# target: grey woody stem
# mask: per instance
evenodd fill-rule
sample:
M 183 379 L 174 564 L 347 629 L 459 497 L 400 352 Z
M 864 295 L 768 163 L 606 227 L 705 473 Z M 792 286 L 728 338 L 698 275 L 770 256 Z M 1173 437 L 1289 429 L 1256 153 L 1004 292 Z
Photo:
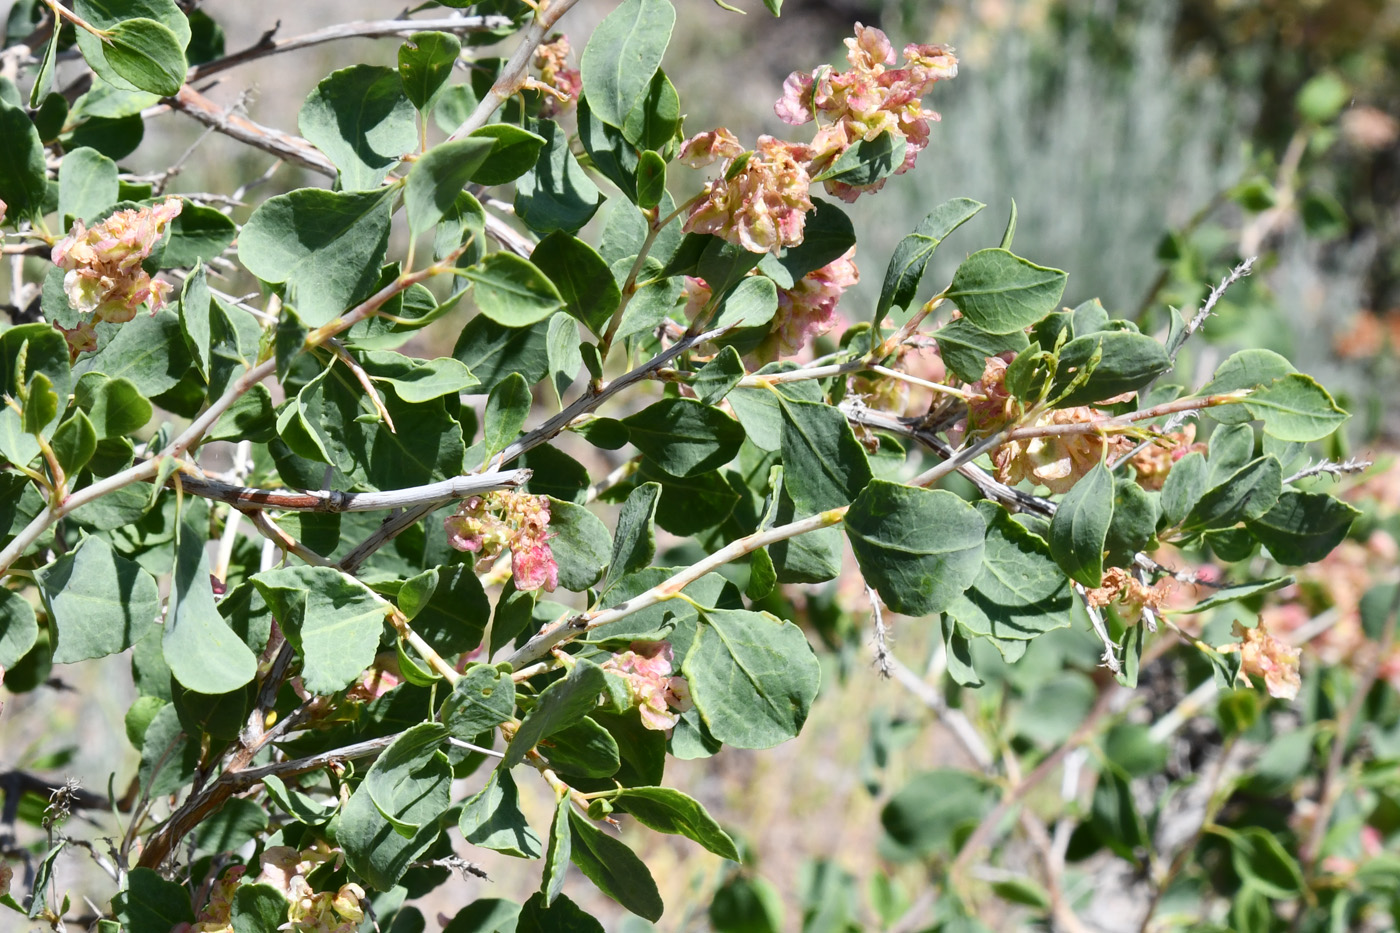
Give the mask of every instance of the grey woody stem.
M 183 490 L 198 497 L 226 503 L 241 509 L 273 509 L 285 511 L 339 512 L 384 511 L 464 498 L 471 495 L 502 489 L 518 488 L 528 482 L 532 471 L 521 469 L 455 477 L 439 482 L 403 489 L 374 492 L 306 491 L 249 488 L 191 475 L 181 475 Z
M 523 87 L 524 77 L 535 51 L 559 19 L 575 4 L 578 0 L 539 0 L 536 13 L 529 26 L 524 30 L 521 41 L 489 91 L 484 95 L 476 108 L 450 135 L 449 140 L 461 139 L 483 126 L 503 103 Z
M 625 617 L 676 596 L 687 586 L 719 567 L 743 557 L 768 545 L 842 522 L 849 506 L 825 511 L 799 521 L 758 532 L 736 540 L 698 562 L 678 572 L 662 583 L 614 607 L 590 611 L 561 619 L 531 639 L 506 660 L 517 670 L 547 655 L 556 647 L 590 630 Z
M 355 22 L 335 25 L 303 35 L 281 40 L 273 40 L 276 28 L 269 30 L 253 45 L 215 60 L 191 67 L 186 74 L 186 82 L 191 83 L 248 62 L 329 42 L 357 38 L 407 37 L 417 32 L 434 31 L 453 33 L 483 32 L 510 25 L 508 17 L 494 16 L 464 16 L 414 20 L 410 19 L 396 19 Z

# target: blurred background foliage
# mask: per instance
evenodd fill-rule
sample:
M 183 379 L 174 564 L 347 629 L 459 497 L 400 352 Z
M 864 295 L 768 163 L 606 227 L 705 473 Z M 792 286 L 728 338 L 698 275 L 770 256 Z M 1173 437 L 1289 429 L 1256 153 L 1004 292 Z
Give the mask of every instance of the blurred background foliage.
M 1259 255 L 1256 273 L 1231 289 L 1186 362 L 1199 381 L 1238 347 L 1274 348 L 1320 378 L 1357 417 L 1330 455 L 1375 458 L 1371 472 L 1339 481 L 1364 514 L 1344 546 L 1290 587 L 1238 606 L 1177 619 L 1209 644 L 1227 643 L 1237 612 L 1263 613 L 1274 631 L 1304 645 L 1303 692 L 1295 702 L 1271 701 L 1260 691 L 1218 691 L 1198 651 L 1163 651 L 1130 692 L 1101 670 L 1087 623 L 1040 638 L 1014 666 L 979 652 L 980 689 L 958 687 L 935 625 L 892 619 L 895 650 L 914 680 L 884 679 L 870 666 L 870 607 L 857 579 L 775 595 L 826 649 L 824 694 L 802 737 L 764 754 L 729 750 L 713 759 L 674 763 L 673 778 L 747 841 L 752 860 L 741 868 L 652 835 L 631 835 L 674 907 L 663 929 L 738 931 L 1061 929 L 1393 929 L 1400 890 L 1400 664 L 1386 607 L 1400 536 L 1400 471 L 1392 456 L 1400 430 L 1400 5 L 1386 0 L 956 0 L 788 0 L 779 21 L 754 8 L 742 20 L 700 0 L 687 0 L 665 66 L 680 91 L 690 133 L 724 122 L 743 139 L 784 130 L 770 109 L 788 72 L 840 59 L 853 21 L 882 27 L 894 42 L 944 42 L 958 49 L 962 74 L 931 97 L 944 119 L 918 169 L 853 207 L 865 281 L 845 299 L 852 318 L 866 318 L 890 249 L 937 202 L 964 195 L 992 206 L 935 259 L 933 278 L 946 280 L 971 245 L 995 241 L 1015 198 L 1018 254 L 1071 271 L 1067 305 L 1093 297 L 1152 332 L 1165 327 L 1167 305 L 1190 309 L 1244 256 Z M 120 676 L 79 685 L 55 667 L 56 687 L 7 699 L 0 737 L 4 768 L 95 774 L 122 749 Z M 231 49 L 245 47 L 281 17 L 283 36 L 315 29 L 327 5 L 338 20 L 392 16 L 400 9 L 383 3 L 231 4 L 210 0 Z M 293 131 L 302 97 L 328 70 L 370 54 L 361 44 L 323 47 L 280 68 L 244 102 L 254 120 Z M 955 853 L 1004 793 L 1040 767 L 1019 822 L 1010 814 L 992 826 L 993 854 L 977 853 L 961 899 L 942 892 Z M 178 190 L 198 190 L 210 177 L 258 177 L 267 158 L 215 136 L 190 159 Z M 454 909 L 477 895 L 520 897 L 535 884 L 534 866 L 494 860 L 490 882 L 465 880 Z M 126 164 L 166 165 L 200 134 L 166 116 Z M 986 777 L 946 726 L 959 718 L 973 726 L 996 757 Z M 612 4 L 582 3 L 565 22 L 567 33 L 584 38 Z M 229 104 L 262 76 L 238 72 L 212 95 Z M 27 797 L 17 816 L 37 822 L 43 805 Z M 32 4 L 14 3 L 8 34 L 17 30 Z M 643 921 L 617 919 L 618 930 L 646 929 Z M 1332 827 L 1313 835 L 1320 810 Z M 526 800 L 532 819 L 549 804 Z M 375 47 L 389 61 L 395 42 Z

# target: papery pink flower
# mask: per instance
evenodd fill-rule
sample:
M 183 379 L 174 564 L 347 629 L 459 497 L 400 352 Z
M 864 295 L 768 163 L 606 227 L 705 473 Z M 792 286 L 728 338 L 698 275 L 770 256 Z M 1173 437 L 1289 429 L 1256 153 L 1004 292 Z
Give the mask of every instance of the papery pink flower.
M 806 165 L 813 155 L 809 147 L 786 142 L 767 135 L 760 136 L 755 151 L 725 160 L 723 177 L 707 183 L 700 199 L 691 210 L 683 226 L 683 231 L 714 234 L 749 251 L 762 253 L 800 244 L 803 240 L 806 212 L 812 209 L 809 193 L 810 178 Z M 698 143 L 692 150 L 691 158 L 699 159 L 705 147 Z M 719 143 L 718 138 L 711 145 L 712 152 Z
M 1233 628 L 1234 634 L 1242 639 L 1241 643 L 1221 646 L 1216 649 L 1222 653 L 1240 652 L 1243 672 L 1248 675 L 1262 677 L 1270 696 L 1291 700 L 1295 698 L 1301 686 L 1299 667 L 1300 649 L 1288 645 L 1273 637 L 1267 630 L 1261 616 L 1259 624 L 1248 630 L 1235 621 Z
M 568 39 L 561 34 L 555 34 L 548 43 L 541 44 L 535 51 L 533 63 L 540 72 L 541 80 L 533 85 L 548 94 L 541 107 L 541 116 L 549 117 L 574 107 L 581 92 L 581 76 L 579 70 L 568 67 L 567 62 L 571 49 Z
M 809 346 L 813 340 L 831 330 L 838 321 L 837 307 L 844 291 L 859 282 L 859 271 L 854 261 L 854 245 L 844 255 L 809 273 L 795 283 L 792 288 L 778 290 L 778 309 L 775 315 L 771 335 L 776 341 L 776 356 L 792 356 Z
M 873 140 L 888 131 L 903 137 L 906 145 L 904 160 L 894 174 L 901 174 L 914 166 L 918 153 L 927 146 L 930 122 L 938 120 L 938 113 L 923 108 L 922 99 L 937 81 L 957 77 L 957 61 L 950 50 L 940 46 L 908 44 L 904 49 L 905 67 L 891 68 L 895 61 L 892 45 L 882 30 L 857 24 L 854 37 L 845 40 L 850 71 L 840 72 L 825 66 L 808 73 L 794 72 L 784 81 L 784 93 L 773 109 L 779 118 L 794 126 L 817 120 L 818 130 L 812 144 L 811 174 L 818 175 L 857 142 Z M 885 179 L 868 186 L 853 186 L 833 179 L 826 182 L 827 191 L 850 203 L 861 194 L 880 190 Z
M 627 651 L 614 655 L 602 664 L 603 668 L 622 675 L 628 685 L 633 704 L 638 708 L 643 725 L 648 729 L 664 731 L 673 727 L 678 720 L 678 712 L 690 707 L 690 696 L 688 686 L 682 677 L 671 677 L 674 660 L 671 644 L 665 641 L 652 642 L 634 642 Z
M 170 221 L 181 213 L 183 201 L 173 197 L 154 207 L 118 211 L 89 230 L 81 220 L 76 221 L 69 235 L 54 247 L 51 260 L 66 271 L 64 289 L 70 307 L 89 317 L 74 329 L 64 329 L 73 355 L 96 348 L 94 324 L 104 321 L 121 323 L 131 320 L 143 304 L 147 304 L 153 313 L 163 306 L 171 289 L 170 283 L 150 277 L 142 267 Z
M 692 168 L 700 168 L 711 164 L 718 159 L 733 160 L 745 151 L 742 145 L 734 134 L 726 128 L 719 128 L 699 133 L 684 141 L 676 159 Z
M 183 933 L 233 933 L 231 914 L 234 894 L 242 882 L 242 877 L 246 871 L 246 866 L 238 865 L 229 868 L 211 885 L 206 905 L 202 908 L 193 924 L 183 924 Z
M 548 532 L 550 510 L 547 498 L 509 490 L 501 490 L 465 499 L 456 513 L 445 520 L 444 525 L 451 546 L 458 550 L 478 554 L 475 567 L 479 573 L 487 570 L 507 547 L 512 553 L 512 569 L 517 589 L 523 591 L 542 588 L 551 593 L 558 585 L 558 569 L 548 542 L 553 535 Z

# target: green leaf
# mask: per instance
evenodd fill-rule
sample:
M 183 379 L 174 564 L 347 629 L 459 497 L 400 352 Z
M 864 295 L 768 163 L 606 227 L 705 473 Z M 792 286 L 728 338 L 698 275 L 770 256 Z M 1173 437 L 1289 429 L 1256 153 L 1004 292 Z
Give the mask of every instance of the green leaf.
M 737 454 L 746 433 L 738 422 L 716 409 L 691 399 L 668 397 L 623 420 L 628 429 L 632 444 L 649 460 L 667 473 L 681 477 L 709 471 L 725 464 Z
M 509 673 L 486 664 L 471 665 L 455 685 L 452 692 L 444 702 L 440 717 L 450 734 L 465 741 L 472 741 L 483 732 L 493 728 L 511 717 L 515 703 L 515 687 Z
M 1211 380 L 1198 393 L 1203 396 L 1223 394 L 1267 385 L 1297 370 L 1286 358 L 1273 351 L 1258 348 L 1251 348 L 1232 354 L 1217 368 Z M 1228 424 L 1238 424 L 1248 421 L 1253 417 L 1243 405 L 1224 405 L 1204 409 L 1203 413 L 1214 420 Z
M 239 235 L 238 260 L 258 278 L 271 284 L 286 284 L 287 300 L 307 326 L 321 327 L 370 294 L 378 281 L 387 246 L 394 189 L 358 192 L 333 192 L 305 187 L 267 200 L 254 211 Z
M 1328 494 L 1287 490 L 1279 496 L 1276 503 L 1265 514 L 1246 520 L 1246 527 L 1269 551 L 1276 560 L 1285 565 L 1296 566 L 1320 560 L 1333 550 L 1345 537 L 1352 524 L 1362 513 Z
M 579 659 L 565 678 L 553 682 L 541 692 L 535 706 L 525 717 L 507 749 L 500 767 L 510 768 L 524 760 L 525 754 L 540 741 L 580 720 L 597 705 L 599 695 L 606 689 L 606 675 L 600 667 L 591 661 Z
M 84 355 L 74 367 L 74 373 L 101 372 L 114 379 L 127 378 L 144 396 L 153 397 L 164 393 L 178 385 L 189 369 L 191 361 L 177 312 L 167 306 L 154 315 L 139 314 L 132 320 L 115 329 L 110 339 L 96 353 Z
M 547 322 L 543 320 L 529 327 L 517 328 L 501 324 L 482 314 L 471 320 L 462 331 L 453 350 L 453 357 L 465 364 L 479 381 L 479 387 L 467 390 L 473 394 L 483 394 L 511 373 L 520 373 L 531 386 L 540 381 L 548 373 Z
M 1155 532 L 1158 516 L 1158 496 L 1143 489 L 1135 480 L 1119 475 L 1115 480 L 1113 517 L 1105 542 L 1108 563 L 1112 566 L 1127 567 L 1131 565 L 1137 552 L 1147 548 Z
M 890 839 L 910 854 L 923 857 L 952 854 L 965 836 L 994 805 L 999 795 L 982 776 L 950 769 L 924 772 L 915 776 L 891 798 L 881 811 L 880 822 Z
M 1055 560 L 1069 577 L 1087 588 L 1101 586 L 1106 539 L 1114 516 L 1114 478 L 1104 464 L 1100 463 L 1078 481 L 1061 502 L 1051 521 L 1049 532 L 1049 544 Z
M 196 852 L 200 854 L 219 854 L 237 851 L 244 845 L 265 832 L 268 826 L 268 814 L 261 803 L 250 799 L 236 797 L 225 801 L 215 813 L 201 822 L 196 831 Z
M 737 351 L 731 346 L 726 346 L 697 372 L 692 387 L 704 405 L 715 405 L 727 395 L 746 374 L 746 369 Z
M 1299 864 L 1293 856 L 1287 852 L 1272 833 L 1259 827 L 1249 826 L 1227 837 L 1231 845 L 1231 860 L 1237 874 L 1267 897 L 1283 900 L 1294 899 L 1304 888 L 1305 884 Z
M 1348 419 L 1349 414 L 1337 406 L 1331 395 L 1310 376 L 1299 373 L 1290 373 L 1251 393 L 1242 405 L 1252 417 L 1262 421 L 1265 433 L 1284 441 L 1305 442 L 1320 440 L 1331 434 Z
M 575 232 L 591 219 L 603 199 L 599 190 L 571 152 L 567 135 L 553 120 L 543 120 L 535 129 L 547 139 L 534 168 L 517 180 L 514 207 L 517 215 L 532 229 L 542 233 L 553 231 Z
M 717 309 L 712 327 L 756 328 L 768 324 L 776 314 L 778 303 L 777 287 L 771 279 L 763 276 L 749 276 L 741 279 L 737 285 L 724 296 Z M 767 328 L 759 336 L 766 336 Z M 740 335 L 731 335 L 741 339 Z
M 404 731 L 377 759 L 369 770 L 361 787 L 382 815 L 402 837 L 411 838 L 420 830 L 425 822 L 435 820 L 439 814 L 413 807 L 413 796 L 422 790 L 414 778 L 415 773 L 432 765 L 447 734 L 446 726 L 436 722 L 422 722 Z M 401 819 L 398 814 L 411 814 L 409 818 Z
M 444 933 L 516 933 L 521 906 L 511 901 L 497 898 L 481 898 L 459 911 L 444 929 Z
M 539 746 L 539 751 L 555 771 L 571 777 L 594 778 L 608 778 L 618 773 L 621 763 L 618 743 L 608 731 L 591 718 L 586 717 L 553 734 Z
M 647 210 L 655 208 L 660 202 L 666 191 L 666 161 L 654 150 L 644 150 L 639 157 L 637 169 L 637 206 Z
M 535 164 L 539 153 L 546 142 L 545 138 L 522 128 L 503 123 L 485 125 L 472 132 L 469 138 L 493 139 L 493 146 L 487 158 L 473 174 L 471 180 L 476 183 L 486 185 L 497 185 L 509 183 L 531 169 Z
M 583 359 L 579 335 L 578 322 L 567 314 L 560 312 L 550 316 L 547 346 L 551 382 L 561 406 L 564 394 L 577 378 L 583 367 Z
M 41 595 L 54 627 L 54 663 L 68 663 L 105 656 L 125 650 L 141 638 L 151 627 L 160 610 L 160 599 L 154 578 L 137 564 L 114 553 L 109 545 L 100 538 L 88 537 L 71 553 L 60 558 L 37 575 Z
M 28 399 L 24 402 L 22 416 L 22 427 L 25 432 L 32 435 L 46 437 L 50 435 L 49 429 L 59 414 L 59 397 L 53 388 L 51 380 L 43 372 L 38 372 L 31 378 L 27 389 Z
M 198 262 L 207 263 L 219 257 L 238 234 L 238 229 L 228 217 L 214 209 L 185 200 L 183 207 L 167 229 L 165 245 L 160 254 L 160 263 L 166 268 L 192 266 Z
M 1104 762 L 1094 792 L 1089 823 L 1106 846 L 1123 858 L 1131 861 L 1136 860 L 1136 850 L 1151 844 L 1151 839 L 1134 800 L 1129 777 L 1121 768 L 1110 762 Z
M 117 165 L 114 161 L 90 148 L 83 147 L 65 154 L 59 170 L 59 186 L 58 209 L 60 221 L 69 216 L 89 223 L 115 204 L 118 199 Z
M 55 60 L 61 36 L 62 30 L 58 28 L 51 28 L 51 35 L 44 52 L 30 92 L 29 105 L 31 109 L 39 108 L 41 104 L 48 97 L 53 80 Z
M 1196 614 L 1235 601 L 1274 591 L 1293 584 L 1297 580 L 1290 575 L 1266 580 L 1228 586 L 1212 591 L 1209 597 L 1189 608 L 1170 610 L 1186 614 Z
M 682 121 L 679 98 L 676 89 L 664 72 L 658 69 L 653 76 L 645 95 L 639 99 L 628 114 L 621 128 L 623 137 L 641 150 L 653 150 L 659 153 L 665 151 L 667 146 L 676 136 Z
M 286 923 L 288 900 L 281 890 L 269 884 L 245 882 L 237 886 L 233 894 L 230 917 L 234 933 L 271 933 Z
M 811 180 L 815 182 L 836 182 L 857 187 L 871 185 L 894 174 L 904 163 L 907 145 L 903 133 L 888 131 L 872 139 L 862 139 L 845 149 L 831 165 Z
M 639 822 L 655 831 L 687 837 L 720 857 L 738 862 L 740 857 L 732 839 L 706 811 L 699 802 L 677 790 L 663 787 L 631 787 L 611 798 L 613 803 L 622 806 Z
M 1101 331 L 1072 340 L 1060 349 L 1054 382 L 1051 391 L 1052 398 L 1068 389 L 1096 356 L 1098 361 L 1086 379 L 1066 395 L 1055 402 L 1055 407 L 1070 407 L 1088 404 L 1140 389 L 1171 368 L 1171 361 L 1162 345 L 1150 336 L 1128 331 Z
M 652 921 L 660 920 L 664 906 L 653 878 L 645 863 L 626 845 L 576 813 L 570 808 L 568 812 L 572 836 L 570 858 L 579 869 L 604 893 L 632 912 Z
M 505 252 L 493 252 L 479 263 L 460 271 L 462 275 L 475 283 L 474 300 L 484 315 L 508 327 L 521 328 L 544 320 L 564 306 L 564 301 L 548 277 L 529 261 Z
M 319 804 L 306 794 L 288 787 L 276 775 L 267 775 L 262 779 L 269 798 L 298 822 L 313 826 L 325 824 L 339 809 L 339 800 L 329 804 Z
M 621 128 L 636 105 L 647 93 L 666 49 L 675 20 L 675 10 L 667 0 L 626 0 L 604 19 L 594 31 L 581 56 L 580 66 L 583 88 L 593 115 L 609 125 Z
M 167 97 L 176 95 L 183 85 L 187 67 L 182 43 L 173 31 L 160 22 L 140 17 L 121 21 L 110 28 L 102 42 L 102 53 L 113 72 L 133 85 L 137 89 Z
M 813 210 L 807 213 L 802 244 L 786 248 L 778 261 L 795 282 L 812 272 L 845 255 L 856 242 L 852 223 L 842 209 L 830 202 L 812 197 Z
M 1029 340 L 1021 329 L 1003 335 L 991 334 L 982 330 L 965 318 L 959 318 L 935 332 L 933 336 L 937 340 L 940 354 L 951 370 L 963 381 L 971 383 L 980 379 L 986 367 L 987 358 L 1006 352 L 1017 352 L 1026 348 Z
M 4 201 L 7 208 L 5 219 L 12 225 L 27 217 L 38 217 L 44 211 L 44 202 L 48 195 L 48 180 L 44 166 L 44 144 L 24 110 L 0 100 L 0 137 L 6 141 L 0 153 L 0 201 Z
M 361 583 L 333 568 L 316 566 L 265 571 L 252 578 L 290 642 L 303 658 L 302 682 L 311 694 L 328 695 L 344 689 L 370 665 L 378 649 L 389 605 Z
M 445 396 L 457 396 L 462 390 L 477 386 L 476 377 L 459 361 L 446 356 L 433 359 L 419 359 L 405 356 L 392 351 L 368 351 L 362 354 L 361 363 L 372 379 L 390 385 L 400 400 L 410 404 L 417 404 Z
M 519 858 L 538 859 L 542 852 L 540 838 L 529 826 L 519 807 L 516 786 L 508 770 L 504 768 L 496 768 L 491 774 L 484 789 L 464 802 L 461 813 L 459 827 L 464 839 L 471 844 Z
M 1034 264 L 1003 249 L 984 249 L 973 254 L 959 266 L 947 293 L 948 299 L 954 302 L 974 325 L 989 333 L 1006 334 L 1026 327 L 1055 309 L 1063 293 L 1067 276 L 1063 271 Z
M 848 505 L 870 481 L 872 476 L 865 449 L 856 438 L 844 414 L 836 408 L 822 403 L 791 400 L 779 396 L 783 420 L 781 451 L 784 468 L 784 487 L 798 510 L 807 514 Z
M 598 584 L 610 559 L 612 540 L 606 526 L 592 512 L 580 505 L 550 498 L 550 547 L 558 566 L 559 584 L 563 589 L 575 592 L 581 592 Z
M 142 738 L 140 762 L 137 775 L 141 791 L 153 797 L 163 796 L 177 791 L 191 782 L 200 761 L 200 741 L 186 734 L 179 720 L 177 710 L 171 703 L 161 707 L 149 723 Z
M 571 852 L 572 836 L 569 815 L 572 804 L 567 794 L 556 800 L 545 857 L 539 894 L 545 905 L 550 905 L 560 896 Z
M 704 722 L 716 739 L 739 748 L 768 748 L 795 737 L 805 721 L 821 680 L 820 665 L 799 627 L 768 614 L 746 610 L 699 609 L 701 622 L 682 668 Z
M 981 575 L 986 521 L 973 508 L 951 492 L 916 488 L 877 479 L 871 481 L 852 504 L 845 518 L 846 531 L 863 576 L 892 610 L 911 616 L 943 611 Z
M 1208 468 L 1205 458 L 1199 451 L 1192 451 L 1174 464 L 1162 486 L 1159 502 L 1158 531 L 1179 525 L 1184 520 L 1207 490 Z
M 431 110 L 444 84 L 448 81 L 461 50 L 460 40 L 453 34 L 426 31 L 413 34 L 401 45 L 398 54 L 398 70 L 405 94 L 418 110 L 425 113 Z
M 332 72 L 321 81 L 306 99 L 299 113 L 298 126 L 303 136 L 325 154 L 340 172 L 341 190 L 348 192 L 376 189 L 403 155 L 417 150 L 419 142 L 414 106 L 408 97 L 398 71 L 383 66 L 360 64 Z
M 1242 520 L 1249 521 L 1259 518 L 1271 509 L 1279 499 L 1282 488 L 1281 469 L 1276 457 L 1266 456 L 1252 461 L 1203 495 L 1180 526 L 1187 532 L 1230 527 Z
M 180 324 L 195 363 L 204 379 L 208 382 L 213 349 L 212 340 L 215 325 L 212 314 L 219 313 L 213 306 L 204 268 L 202 263 L 197 262 L 195 268 L 187 277 L 182 287 L 179 308 Z M 218 326 L 222 332 L 223 326 L 221 322 Z
M 495 144 L 493 139 L 473 137 L 441 143 L 430 149 L 415 161 L 405 183 L 404 200 L 410 231 L 416 235 L 436 226 L 453 207 L 456 199 L 490 154 Z
M 784 929 L 782 898 L 776 888 L 762 877 L 736 874 L 717 889 L 708 910 L 709 923 L 717 933 L 779 933 Z
M 154 870 L 147 868 L 135 868 L 129 874 L 126 889 L 117 893 L 112 900 L 113 913 L 122 923 L 126 933 L 166 933 L 183 922 L 193 923 L 195 918 L 187 890 L 179 883 L 165 880 Z
M 908 309 L 913 302 L 929 260 L 940 243 L 956 229 L 986 206 L 970 199 L 958 198 L 940 204 L 920 222 L 913 232 L 903 238 L 895 249 L 887 268 L 872 326 L 875 334 L 891 309 Z
M 485 408 L 483 422 L 483 441 L 487 461 L 518 437 L 531 408 L 533 401 L 528 384 L 518 373 L 512 373 L 497 384 L 491 391 Z
M 38 637 L 38 629 L 35 612 L 29 602 L 13 590 L 0 589 L 0 669 L 13 668 L 34 646 Z
M 399 608 L 413 624 L 415 630 L 442 655 L 455 655 L 474 648 L 479 644 L 490 614 L 490 604 L 470 562 L 431 569 L 404 581 L 397 596 Z
M 623 505 L 617 521 L 607 575 L 601 590 L 606 593 L 621 577 L 650 565 L 655 553 L 655 535 L 653 523 L 661 490 L 660 484 L 649 482 L 637 486 L 628 496 Z
M 620 301 L 620 289 L 607 264 L 591 246 L 565 232 L 555 231 L 541 240 L 531 255 L 531 261 L 551 280 L 564 302 L 564 309 L 598 335 L 603 334 Z
M 412 865 L 423 858 L 436 842 L 440 832 L 438 820 L 450 804 L 451 768 L 445 755 L 435 752 L 416 759 L 412 766 L 401 769 L 394 792 L 392 822 L 380 811 L 371 795 L 372 781 L 384 758 L 372 766 L 366 779 L 351 796 L 341 812 L 337 840 L 344 852 L 346 864 L 374 888 L 385 890 L 392 888 Z M 401 835 L 396 826 L 418 826 L 411 836 Z
M 257 659 L 249 648 L 223 621 L 215 605 L 205 539 L 186 521 L 176 535 L 176 557 L 172 577 L 170 605 L 162 639 L 163 653 L 174 677 L 185 688 L 202 694 L 223 694 L 238 689 L 251 681 L 257 672 Z
M 78 0 L 73 5 L 74 12 L 88 23 L 100 29 L 109 29 L 124 21 L 136 18 L 145 18 L 162 24 L 174 34 L 178 48 L 182 50 L 188 46 L 192 35 L 189 21 L 173 0 Z M 83 56 L 101 80 L 120 90 L 133 91 L 137 88 L 125 78 L 116 73 L 105 57 L 105 47 L 98 37 L 83 29 L 74 29 L 74 35 Z M 186 70 L 182 64 L 178 76 L 182 81 Z
M 66 399 L 71 390 L 72 381 L 67 344 L 62 335 L 51 325 L 44 322 L 11 327 L 0 333 L 0 394 L 19 399 L 21 386 L 27 386 L 37 373 L 43 373 L 48 379 L 59 398 Z M 21 352 L 24 356 L 23 368 L 20 359 Z
M 1049 631 L 1070 626 L 1073 595 L 1068 582 L 1056 563 L 1046 542 L 1016 522 L 1003 507 L 987 504 L 978 509 L 987 523 L 981 570 L 972 585 L 949 605 L 947 612 L 967 633 L 1002 640 L 1027 640 Z
M 554 899 L 552 906 L 542 893 L 536 893 L 526 902 L 521 911 L 516 933 L 605 933 L 604 927 L 591 915 L 585 912 L 566 897 L 561 895 Z

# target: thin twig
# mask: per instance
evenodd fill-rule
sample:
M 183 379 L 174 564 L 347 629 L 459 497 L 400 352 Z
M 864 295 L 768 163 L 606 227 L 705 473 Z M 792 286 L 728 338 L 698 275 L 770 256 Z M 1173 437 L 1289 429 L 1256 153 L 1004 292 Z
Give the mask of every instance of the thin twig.
M 1350 458 L 1340 463 L 1333 461 L 1322 461 L 1307 466 L 1283 480 L 1283 485 L 1288 485 L 1303 479 L 1319 475 L 1326 474 L 1335 476 L 1363 472 L 1373 466 L 1373 461 Z
M 187 71 L 186 82 L 191 83 L 248 62 L 329 42 L 357 38 L 405 37 L 421 31 L 437 31 L 453 33 L 469 33 L 489 31 L 511 25 L 508 17 L 493 16 L 465 16 L 415 20 L 401 18 L 339 24 L 299 36 L 281 40 L 272 40 L 275 29 L 267 32 L 253 45 L 209 62 L 193 66 Z
M 536 13 L 530 24 L 523 32 L 518 46 L 492 86 L 473 111 L 450 135 L 449 140 L 461 139 L 483 126 L 504 102 L 522 89 L 526 72 L 537 48 L 557 21 L 575 4 L 578 0 L 545 0 L 536 7 Z

